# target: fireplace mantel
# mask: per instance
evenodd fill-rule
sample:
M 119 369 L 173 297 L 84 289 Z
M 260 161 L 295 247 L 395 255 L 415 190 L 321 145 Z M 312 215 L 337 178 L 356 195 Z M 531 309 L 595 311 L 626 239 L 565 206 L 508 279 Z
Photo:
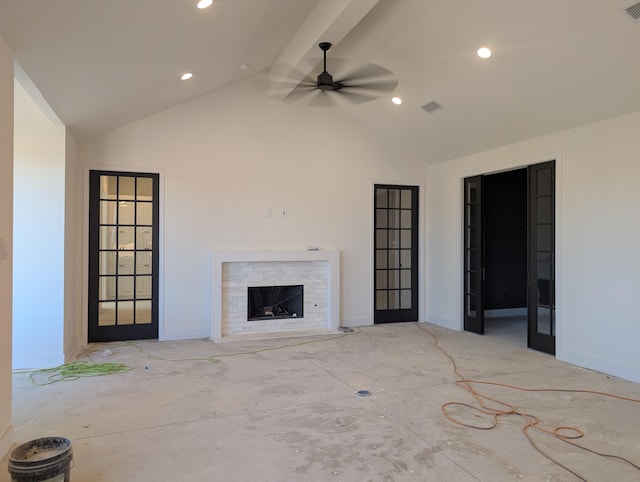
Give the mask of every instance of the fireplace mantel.
M 210 339 L 218 340 L 227 335 L 237 333 L 229 330 L 230 323 L 228 310 L 230 293 L 231 290 L 246 292 L 246 281 L 241 279 L 230 281 L 224 279 L 223 273 L 225 265 L 235 263 L 261 270 L 268 266 L 278 267 L 280 272 L 290 266 L 297 270 L 304 269 L 305 263 L 310 263 L 309 267 L 314 266 L 316 270 L 319 262 L 323 266 L 322 270 L 326 275 L 325 292 L 315 295 L 322 298 L 320 305 L 325 307 L 322 313 L 322 327 L 331 330 L 337 330 L 339 326 L 340 306 L 340 252 L 336 250 L 318 250 L 302 251 L 210 251 L 210 262 L 211 307 L 210 316 Z M 278 326 L 265 327 L 265 333 L 279 330 Z M 276 284 L 283 280 L 289 283 L 291 279 L 286 280 L 270 279 L 268 284 Z M 260 327 L 254 324 L 251 333 L 260 332 Z M 305 329 L 302 318 L 296 329 Z M 236 318 L 241 314 L 235 313 Z M 243 311 L 245 318 L 247 313 Z

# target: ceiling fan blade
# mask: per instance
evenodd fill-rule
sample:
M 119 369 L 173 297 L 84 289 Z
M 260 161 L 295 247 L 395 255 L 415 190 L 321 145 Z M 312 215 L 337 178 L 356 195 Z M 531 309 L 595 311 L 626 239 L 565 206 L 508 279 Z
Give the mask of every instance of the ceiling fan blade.
M 306 90 L 313 89 L 317 88 L 317 85 L 315 81 L 311 81 L 306 79 L 302 81 L 296 86 L 296 89 Z
M 342 103 L 353 104 L 359 104 L 371 101 L 377 99 L 379 95 L 363 92 L 353 92 L 352 90 L 326 91 L 315 89 L 304 91 L 300 91 L 285 98 L 285 101 L 292 102 L 303 102 L 310 107 L 329 107 L 338 105 Z
M 334 105 L 332 95 L 340 95 L 333 92 L 321 90 L 317 88 L 309 98 L 306 105 L 313 107 L 329 107 Z
M 294 88 L 287 93 L 287 94 L 282 100 L 288 103 L 303 101 L 309 97 L 314 94 L 314 93 L 317 88 L 315 84 L 308 84 L 299 84 Z
M 359 104 L 372 101 L 378 98 L 380 96 L 371 94 L 354 92 L 349 89 L 342 89 L 337 94 L 340 99 L 344 99 L 351 104 Z
M 309 89 L 316 88 L 316 81 L 314 73 L 305 74 L 301 71 L 286 64 L 274 64 L 270 70 L 264 75 L 265 79 L 265 86 L 269 88 L 270 95 L 285 99 L 293 94 L 294 97 L 299 96 L 299 90 L 303 90 L 308 91 Z
M 300 83 L 296 83 L 292 81 L 288 82 L 283 81 L 276 84 L 274 82 L 268 86 L 272 89 L 270 94 L 277 96 L 281 98 L 285 98 L 293 94 L 294 95 L 299 91 L 305 90 L 309 90 L 315 88 L 315 84 Z
M 351 69 L 343 75 L 337 76 L 336 77 L 340 78 L 341 82 L 347 83 L 369 79 L 385 78 L 394 78 L 393 73 L 389 70 L 376 64 L 365 64 L 355 69 Z
M 343 88 L 348 89 L 360 89 L 365 90 L 376 91 L 381 93 L 390 92 L 396 88 L 398 84 L 398 80 L 389 80 L 387 81 L 372 82 L 368 82 L 358 83 L 359 82 L 348 83 L 345 81 L 341 81 L 344 85 Z

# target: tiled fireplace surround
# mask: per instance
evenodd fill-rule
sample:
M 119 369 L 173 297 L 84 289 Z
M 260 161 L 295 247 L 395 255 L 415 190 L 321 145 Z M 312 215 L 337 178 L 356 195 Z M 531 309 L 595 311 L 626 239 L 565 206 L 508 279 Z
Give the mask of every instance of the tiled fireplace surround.
M 210 323 L 210 338 L 216 340 L 229 335 L 283 332 L 298 330 L 336 330 L 339 326 L 340 292 L 340 252 L 335 250 L 320 251 L 211 251 L 210 257 L 211 308 Z M 247 322 L 247 292 L 249 286 L 274 286 L 277 285 L 304 285 L 304 317 L 281 319 L 266 319 Z

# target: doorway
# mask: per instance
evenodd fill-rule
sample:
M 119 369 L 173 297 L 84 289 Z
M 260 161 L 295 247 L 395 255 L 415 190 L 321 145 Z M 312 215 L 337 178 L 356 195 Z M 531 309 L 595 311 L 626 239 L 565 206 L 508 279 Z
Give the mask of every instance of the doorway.
M 520 330 L 528 347 L 553 354 L 555 349 L 555 160 L 503 173 L 470 177 L 464 180 L 464 330 L 484 334 L 486 329 Z
M 388 185 L 376 184 L 374 190 L 374 323 L 418 321 L 418 258 L 419 220 L 418 216 L 419 186 Z
M 89 182 L 89 225 L 88 342 L 158 338 L 158 276 L 159 174 L 149 174 L 102 171 L 90 171 Z

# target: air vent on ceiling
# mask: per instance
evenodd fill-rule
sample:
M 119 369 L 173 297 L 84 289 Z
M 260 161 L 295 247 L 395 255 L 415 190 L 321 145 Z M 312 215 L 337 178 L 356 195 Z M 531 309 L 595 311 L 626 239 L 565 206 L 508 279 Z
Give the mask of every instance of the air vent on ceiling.
M 636 21 L 640 21 L 640 2 L 630 6 L 625 9 L 628 14 Z
M 426 111 L 427 113 L 431 113 L 441 108 L 442 106 L 438 103 L 436 101 L 432 101 L 422 106 L 422 109 Z

